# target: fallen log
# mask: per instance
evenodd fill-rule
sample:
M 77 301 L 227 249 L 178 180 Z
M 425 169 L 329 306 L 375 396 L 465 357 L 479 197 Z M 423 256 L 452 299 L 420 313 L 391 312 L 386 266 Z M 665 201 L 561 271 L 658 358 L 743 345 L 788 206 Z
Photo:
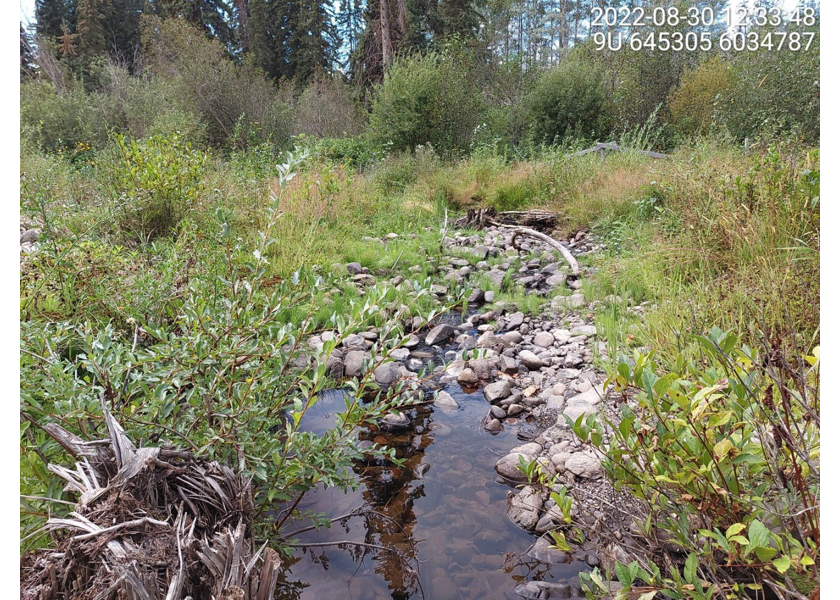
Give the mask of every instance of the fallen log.
M 487 218 L 491 218 L 499 222 L 509 225 L 519 225 L 545 231 L 553 229 L 557 225 L 558 215 L 553 212 L 538 209 L 523 211 L 506 211 L 498 213 L 491 207 L 477 209 L 468 209 L 467 214 L 455 222 L 455 226 L 462 227 L 474 226 L 480 227 L 487 223 Z
M 598 143 L 593 147 L 566 155 L 570 157 L 579 156 L 583 156 L 595 152 L 600 152 L 603 157 L 605 151 L 609 150 L 614 151 L 639 153 L 654 158 L 659 159 L 670 158 L 667 154 L 633 148 L 619 146 L 616 142 L 609 142 L 605 143 Z
M 80 494 L 74 510 L 62 518 L 49 518 L 43 530 L 55 537 L 56 549 L 33 552 L 21 560 L 21 598 L 27 600 L 70 598 L 85 600 L 113 599 L 180 600 L 187 597 L 250 600 L 267 600 L 273 597 L 281 564 L 277 552 L 264 546 L 255 551 L 251 530 L 253 508 L 250 481 L 224 465 L 194 456 L 191 452 L 167 448 L 137 448 L 102 402 L 110 439 L 108 444 L 87 442 L 52 423 L 43 429 L 79 460 L 73 468 L 49 464 L 49 469 L 67 483 L 67 489 Z
M 523 235 L 534 237 L 544 242 L 560 253 L 569 265 L 574 276 L 580 275 L 580 266 L 570 251 L 557 241 L 545 234 L 528 227 L 507 224 L 499 221 L 495 211 L 492 207 L 477 209 L 468 209 L 467 214 L 454 223 L 459 227 L 472 227 L 479 228 L 490 225 L 514 231 L 512 242 L 515 246 L 516 237 Z

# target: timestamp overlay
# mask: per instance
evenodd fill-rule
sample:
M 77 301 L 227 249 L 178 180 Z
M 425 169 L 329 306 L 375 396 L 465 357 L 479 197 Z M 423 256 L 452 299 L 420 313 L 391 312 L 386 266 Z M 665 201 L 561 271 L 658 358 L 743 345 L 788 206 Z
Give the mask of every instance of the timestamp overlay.
M 810 29 L 818 22 L 815 8 L 799 6 L 786 11 L 778 7 L 728 6 L 718 11 L 708 6 L 664 5 L 656 6 L 593 7 L 590 12 L 592 39 L 597 50 L 620 51 L 707 52 L 715 50 L 727 52 L 786 51 L 809 51 L 818 33 Z

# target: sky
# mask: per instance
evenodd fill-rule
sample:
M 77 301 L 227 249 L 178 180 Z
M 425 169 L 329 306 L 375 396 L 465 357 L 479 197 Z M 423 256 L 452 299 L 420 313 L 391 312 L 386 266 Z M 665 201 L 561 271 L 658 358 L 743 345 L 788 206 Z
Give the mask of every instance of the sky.
M 35 0 L 20 0 L 20 20 L 26 25 L 30 23 L 34 23 Z M 780 0 L 779 3 L 786 11 L 789 11 L 796 6 L 797 0 Z

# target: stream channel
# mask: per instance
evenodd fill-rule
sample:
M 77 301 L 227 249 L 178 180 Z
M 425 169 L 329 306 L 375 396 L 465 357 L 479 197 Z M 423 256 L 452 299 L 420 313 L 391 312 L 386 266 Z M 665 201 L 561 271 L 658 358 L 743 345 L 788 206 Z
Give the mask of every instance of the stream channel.
M 464 389 L 456 383 L 441 387 L 460 404 L 457 410 L 438 408 L 428 403 L 405 411 L 411 425 L 400 433 L 360 429 L 359 438 L 394 448 L 398 457 L 406 460 L 401 468 L 390 463 L 358 462 L 353 467 L 361 486 L 348 494 L 336 489 L 318 489 L 307 494 L 298 509 L 335 517 L 365 506 L 381 514 L 371 518 L 355 517 L 327 528 L 300 534 L 301 543 L 311 544 L 349 540 L 397 549 L 404 559 L 392 552 L 355 546 L 298 549 L 281 574 L 276 599 L 291 600 L 346 598 L 354 600 L 403 599 L 453 600 L 458 599 L 521 599 L 514 589 L 519 582 L 535 580 L 569 585 L 569 594 L 580 594 L 578 573 L 589 569 L 584 562 L 546 564 L 526 555 L 536 538 L 518 527 L 506 517 L 508 487 L 493 469 L 496 461 L 522 442 L 516 435 L 521 426 L 530 428 L 522 418 L 510 419 L 504 430 L 494 435 L 485 431 L 481 423 L 489 407 L 481 390 Z M 323 394 L 301 423 L 307 431 L 322 432 L 334 424 L 334 414 L 344 409 L 342 392 L 336 390 Z M 303 520 L 288 525 L 289 532 L 309 524 Z

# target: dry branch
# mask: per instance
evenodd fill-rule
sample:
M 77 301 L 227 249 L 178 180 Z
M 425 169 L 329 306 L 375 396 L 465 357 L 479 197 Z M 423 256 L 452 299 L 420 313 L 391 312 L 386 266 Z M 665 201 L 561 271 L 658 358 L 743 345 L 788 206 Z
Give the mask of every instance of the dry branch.
M 581 273 L 579 265 L 569 250 L 557 241 L 545 234 L 531 228 L 520 225 L 513 225 L 505 223 L 498 220 L 505 214 L 509 219 L 515 216 L 526 222 L 529 214 L 531 219 L 544 223 L 549 222 L 549 216 L 553 217 L 551 223 L 556 223 L 556 215 L 542 211 L 513 211 L 497 215 L 494 209 L 490 208 L 468 209 L 467 215 L 455 222 L 458 227 L 482 227 L 489 224 L 501 228 L 512 230 L 514 234 L 511 242 L 515 245 L 516 236 L 525 235 L 539 239 L 560 253 L 571 268 L 573 275 L 577 276 Z
M 180 600 L 185 597 L 252 600 L 266 600 L 273 597 L 281 564 L 276 552 L 264 546 L 255 552 L 250 526 L 253 510 L 250 482 L 226 466 L 196 457 L 189 452 L 167 448 L 137 448 L 108 410 L 102 398 L 103 409 L 110 436 L 109 446 L 85 441 L 52 423 L 43 428 L 78 460 L 74 468 L 49 464 L 49 469 L 67 483 L 67 489 L 80 495 L 74 511 L 63 518 L 49 518 L 44 530 L 55 535 L 56 550 L 45 550 L 25 556 L 21 562 L 21 599 L 44 600 L 48 598 L 166 600 Z

